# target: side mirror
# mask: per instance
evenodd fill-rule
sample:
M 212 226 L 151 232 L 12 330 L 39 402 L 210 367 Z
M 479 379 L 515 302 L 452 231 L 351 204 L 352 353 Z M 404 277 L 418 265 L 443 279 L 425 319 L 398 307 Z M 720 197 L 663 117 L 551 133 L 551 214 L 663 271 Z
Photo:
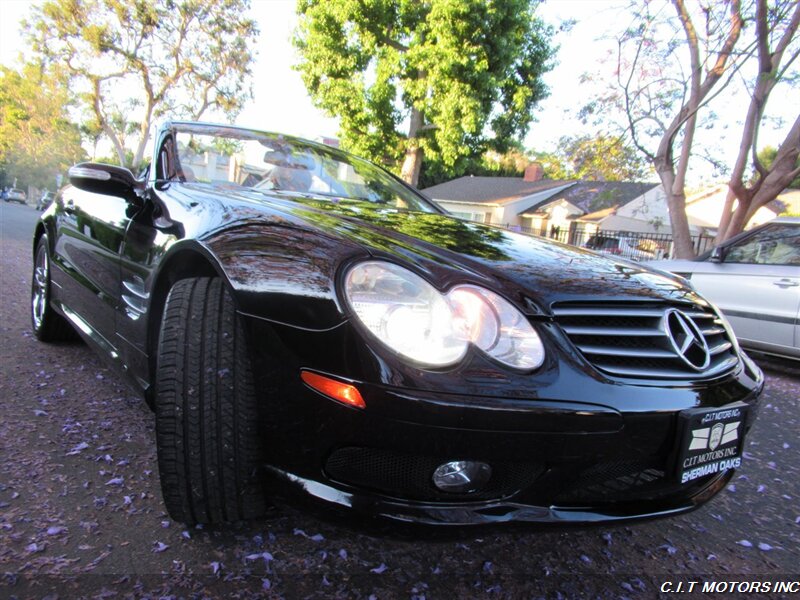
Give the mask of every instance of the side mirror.
M 87 163 L 78 164 L 70 168 L 68 173 L 70 181 L 77 188 L 85 191 L 122 197 L 128 199 L 132 197 L 141 185 L 130 170 L 117 166 L 99 163 Z
M 709 257 L 709 261 L 718 263 L 723 262 L 724 258 L 724 251 L 723 247 L 719 246 L 715 246 L 712 251 Z

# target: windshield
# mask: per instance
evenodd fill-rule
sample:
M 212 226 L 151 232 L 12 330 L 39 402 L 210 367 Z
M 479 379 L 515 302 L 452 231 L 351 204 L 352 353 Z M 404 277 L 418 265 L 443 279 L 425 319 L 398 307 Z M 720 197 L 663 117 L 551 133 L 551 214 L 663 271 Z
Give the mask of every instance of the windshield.
M 226 127 L 188 127 L 184 130 L 179 126 L 174 130 L 179 165 L 177 177 L 183 181 L 232 185 L 268 192 L 299 196 L 328 197 L 333 201 L 351 200 L 407 210 L 427 212 L 438 212 L 428 203 L 377 166 L 344 152 L 319 144 L 281 135 Z

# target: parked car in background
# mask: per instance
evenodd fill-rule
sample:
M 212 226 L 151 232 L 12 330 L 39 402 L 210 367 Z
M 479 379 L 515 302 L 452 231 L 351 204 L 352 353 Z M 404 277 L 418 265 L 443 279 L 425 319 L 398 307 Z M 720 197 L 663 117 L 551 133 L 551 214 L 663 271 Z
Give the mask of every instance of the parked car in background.
M 6 200 L 8 202 L 13 201 L 25 204 L 27 198 L 25 192 L 19 189 L 15 188 L 10 188 L 7 193 Z
M 680 275 L 690 281 L 693 287 L 719 307 L 728 318 L 742 346 L 766 353 L 800 360 L 800 218 L 783 217 L 747 231 L 693 260 L 652 261 L 649 266 Z
M 345 152 L 302 139 L 236 127 L 169 121 L 156 132 L 151 166 L 141 179 L 120 167 L 85 162 L 70 169 L 70 183 L 38 221 L 33 240 L 32 327 L 40 341 L 56 340 L 74 329 L 154 406 L 158 461 L 165 506 L 173 518 L 187 523 L 233 521 L 263 514 L 269 497 L 312 498 L 330 507 L 408 523 L 468 525 L 511 522 L 598 523 L 667 516 L 690 511 L 723 490 L 741 461 L 744 439 L 755 418 L 764 375 L 739 349 L 723 316 L 679 278 L 542 239 L 452 217 L 402 181 L 377 166 Z
M 635 261 L 645 261 L 657 259 L 657 247 L 653 247 L 655 243 L 649 240 L 639 240 L 616 236 L 598 234 L 589 238 L 584 247 L 599 253 L 624 258 Z M 650 247 L 643 245 L 646 243 L 650 244 Z
M 49 190 L 45 190 L 40 197 L 36 205 L 36 210 L 45 210 L 52 202 L 54 198 L 55 194 Z

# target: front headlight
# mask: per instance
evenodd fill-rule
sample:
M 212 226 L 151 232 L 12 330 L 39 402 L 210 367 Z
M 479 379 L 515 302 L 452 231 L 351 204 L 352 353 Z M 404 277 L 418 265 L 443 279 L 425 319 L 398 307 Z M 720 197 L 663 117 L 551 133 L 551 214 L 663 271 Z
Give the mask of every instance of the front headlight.
M 514 368 L 528 370 L 538 368 L 544 362 L 544 349 L 540 337 L 525 317 L 510 303 L 495 293 L 480 287 L 469 285 L 454 287 L 447 295 L 458 323 L 470 341 L 485 353 L 502 363 Z
M 346 273 L 344 280 L 345 297 L 359 321 L 379 340 L 393 351 L 417 363 L 438 367 L 452 365 L 462 360 L 471 344 L 498 361 L 514 368 L 528 370 L 538 368 L 544 360 L 544 351 L 540 338 L 531 325 L 517 309 L 495 293 L 476 286 L 464 285 L 455 287 L 444 296 L 423 279 L 405 268 L 386 262 L 372 261 L 357 264 Z

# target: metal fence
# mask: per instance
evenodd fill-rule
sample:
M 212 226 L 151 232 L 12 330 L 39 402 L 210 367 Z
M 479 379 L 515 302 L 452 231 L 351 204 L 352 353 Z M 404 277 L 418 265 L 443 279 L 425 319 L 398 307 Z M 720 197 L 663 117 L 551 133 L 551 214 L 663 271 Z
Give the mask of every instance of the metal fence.
M 588 248 L 603 253 L 639 261 L 669 258 L 674 255 L 673 236 L 669 233 L 642 232 L 607 230 L 586 227 L 573 222 L 569 228 L 552 226 L 539 229 L 534 229 L 517 226 L 506 226 L 509 230 L 550 238 L 570 245 Z M 714 236 L 700 234 L 691 238 L 695 254 L 700 254 L 713 248 Z

